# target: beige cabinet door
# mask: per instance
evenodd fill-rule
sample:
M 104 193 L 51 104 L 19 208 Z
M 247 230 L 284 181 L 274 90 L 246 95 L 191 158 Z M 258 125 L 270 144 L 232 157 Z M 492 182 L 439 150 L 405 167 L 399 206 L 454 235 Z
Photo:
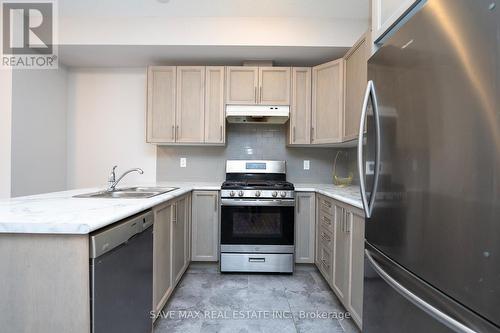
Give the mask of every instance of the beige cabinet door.
M 194 191 L 192 195 L 192 261 L 218 261 L 219 253 L 219 214 L 220 209 L 219 200 L 219 191 Z
M 317 66 L 313 67 L 312 78 L 312 144 L 330 144 L 340 142 L 342 138 L 343 97 L 343 91 L 344 59 L 340 59 Z
M 259 87 L 258 96 L 259 104 L 268 105 L 290 105 L 290 88 L 291 82 L 290 67 L 259 67 Z
M 177 69 L 176 126 L 176 131 L 175 135 L 177 143 L 203 143 L 204 139 L 204 107 L 205 85 L 205 66 L 178 66 Z
M 347 214 L 348 220 L 348 232 L 350 239 L 350 252 L 349 257 L 350 259 L 349 288 L 348 307 L 353 319 L 361 329 L 362 327 L 363 295 L 364 263 L 364 251 L 365 223 L 363 211 L 353 208 L 348 210 Z
M 155 313 L 159 313 L 167 301 L 173 289 L 171 269 L 171 244 L 172 216 L 172 207 L 169 203 L 158 207 L 154 209 L 153 244 L 153 308 Z
M 344 118 L 343 141 L 348 141 L 354 139 L 358 136 L 361 112 L 367 81 L 367 70 L 368 48 L 367 34 L 365 34 L 351 49 L 344 58 L 345 60 L 345 95 Z
M 205 143 L 222 144 L 225 142 L 225 121 L 224 98 L 224 83 L 225 79 L 224 74 L 224 66 L 206 66 L 205 83 L 205 128 L 204 139 Z
M 173 203 L 173 208 L 174 210 L 173 215 L 174 217 L 172 225 L 172 247 L 170 252 L 172 255 L 172 278 L 174 286 L 178 283 L 187 267 L 186 258 L 186 243 L 187 223 L 186 205 L 187 207 L 186 196 Z
M 228 66 L 226 69 L 226 104 L 244 104 L 250 105 L 258 103 L 258 86 L 259 68 L 251 66 Z
M 147 142 L 154 143 L 170 143 L 175 142 L 175 128 L 176 88 L 176 66 L 153 66 L 148 68 L 147 100 Z
M 292 70 L 291 105 L 291 109 L 289 125 L 289 145 L 300 144 L 310 144 L 311 140 L 311 77 L 311 67 L 293 67 Z
M 350 240 L 348 232 L 347 221 L 345 216 L 346 212 L 345 208 L 341 205 L 335 204 L 335 221 L 334 244 L 333 273 L 333 287 L 334 291 L 342 303 L 345 305 L 347 304 L 349 276 L 349 262 Z
M 295 205 L 295 259 L 296 263 L 314 263 L 315 261 L 314 255 L 315 251 L 315 192 L 296 192 Z
M 386 31 L 390 29 L 412 6 L 418 0 L 372 0 L 371 6 L 372 12 L 372 28 L 373 40 L 375 41 L 384 35 Z

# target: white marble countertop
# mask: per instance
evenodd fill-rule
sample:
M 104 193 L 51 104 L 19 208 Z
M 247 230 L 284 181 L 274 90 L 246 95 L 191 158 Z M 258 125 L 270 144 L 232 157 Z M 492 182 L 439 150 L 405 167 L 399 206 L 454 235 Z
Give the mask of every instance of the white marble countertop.
M 185 182 L 159 182 L 155 184 L 140 184 L 144 186 L 178 187 L 179 189 L 165 194 L 145 199 L 74 198 L 75 195 L 96 192 L 103 188 L 91 188 L 51 193 L 0 200 L 0 233 L 31 233 L 54 234 L 86 234 L 180 196 L 193 190 L 220 190 L 221 183 Z M 328 184 L 295 184 L 296 191 L 317 192 L 359 208 L 362 206 L 358 187 L 352 186 L 343 188 Z
M 316 192 L 340 201 L 358 208 L 363 209 L 363 208 L 359 186 L 352 185 L 345 187 L 336 186 L 332 184 L 310 184 L 294 183 L 295 191 L 302 192 Z

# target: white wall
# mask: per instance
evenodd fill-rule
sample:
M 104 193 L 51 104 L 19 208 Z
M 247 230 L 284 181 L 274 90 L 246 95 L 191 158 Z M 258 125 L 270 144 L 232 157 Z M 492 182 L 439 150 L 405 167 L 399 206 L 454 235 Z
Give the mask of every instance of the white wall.
M 279 46 L 309 46 L 350 47 L 368 29 L 368 23 L 366 19 L 335 19 L 318 17 L 314 18 L 279 17 L 128 17 L 61 17 L 59 21 L 59 36 L 61 45 L 212 45 L 218 45 Z
M 110 169 L 115 164 L 119 166 L 118 173 L 133 167 L 141 167 L 145 171 L 145 175 L 132 174 L 124 179 L 124 183 L 151 182 L 156 181 L 156 147 L 145 142 L 146 77 L 146 68 L 136 68 L 132 69 L 71 69 L 68 75 L 68 188 L 76 188 L 96 186 L 105 186 Z
M 12 84 L 12 72 L 8 69 L 1 69 L 0 72 L 0 199 L 10 197 L 11 189 L 11 130 Z
M 56 70 L 14 70 L 12 76 L 12 129 L 11 192 L 12 196 L 19 196 L 66 190 L 66 86 L 67 72 L 65 68 L 61 66 Z

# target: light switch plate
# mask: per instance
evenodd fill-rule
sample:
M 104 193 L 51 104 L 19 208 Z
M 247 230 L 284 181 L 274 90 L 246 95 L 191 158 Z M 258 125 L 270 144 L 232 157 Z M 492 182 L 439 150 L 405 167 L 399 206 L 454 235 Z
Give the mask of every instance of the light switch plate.
M 304 170 L 309 170 L 310 168 L 310 161 L 308 160 L 304 160 L 303 165 Z
M 180 167 L 182 168 L 186 168 L 187 164 L 187 159 L 183 157 L 181 157 L 180 160 Z

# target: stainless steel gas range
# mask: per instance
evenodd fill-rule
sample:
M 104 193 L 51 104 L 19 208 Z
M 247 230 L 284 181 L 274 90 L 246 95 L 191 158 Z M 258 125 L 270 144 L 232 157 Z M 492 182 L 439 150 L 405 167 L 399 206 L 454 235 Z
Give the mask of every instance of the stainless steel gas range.
M 221 235 L 220 260 L 221 272 L 262 272 L 293 273 L 294 261 L 294 209 L 295 201 L 293 184 L 286 181 L 286 161 L 236 160 L 228 160 L 226 164 L 226 179 L 221 188 Z

